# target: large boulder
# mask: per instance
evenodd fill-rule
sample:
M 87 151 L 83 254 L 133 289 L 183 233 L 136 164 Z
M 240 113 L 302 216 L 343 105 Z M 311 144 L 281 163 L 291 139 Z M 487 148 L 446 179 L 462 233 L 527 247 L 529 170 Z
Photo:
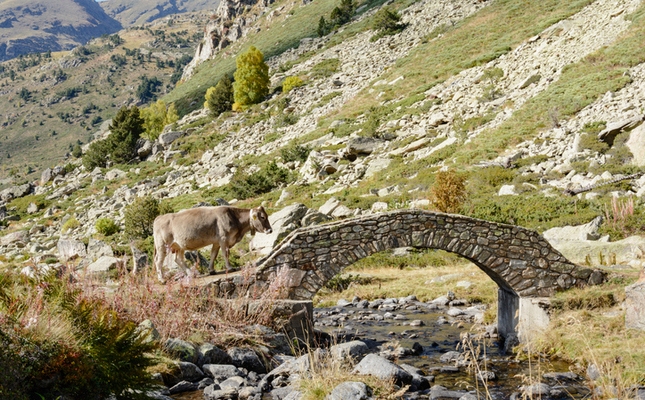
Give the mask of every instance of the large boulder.
M 626 328 L 645 330 L 645 279 L 642 279 L 637 282 L 625 288 L 625 295 L 626 293 L 625 304 L 626 311 L 625 318 L 625 322 Z M 645 271 L 641 275 L 645 275 Z
M 593 240 L 598 240 L 600 237 L 598 230 L 602 222 L 602 217 L 595 217 L 593 220 L 586 224 L 575 226 L 569 226 L 552 228 L 544 232 L 543 237 L 548 241 L 552 243 L 558 241 L 570 241 Z
M 286 207 L 279 211 L 269 216 L 269 221 L 272 228 L 272 234 L 257 233 L 251 241 L 249 246 L 251 250 L 264 254 L 269 254 L 276 244 L 294 230 L 300 227 L 302 219 L 307 214 L 308 208 L 303 204 L 297 203 Z
M 383 140 L 367 137 L 358 137 L 352 139 L 347 143 L 346 154 L 351 155 L 368 155 L 374 152 L 383 142 Z
M 0 201 L 7 202 L 17 198 L 23 197 L 29 194 L 33 191 L 33 187 L 31 183 L 27 183 L 25 184 L 11 187 L 0 191 Z
M 183 131 L 173 131 L 169 132 L 163 133 L 159 136 L 158 140 L 161 145 L 166 146 L 168 146 L 169 145 L 179 138 L 183 136 L 184 136 L 185 132 Z
M 115 255 L 110 245 L 103 241 L 92 238 L 90 238 L 87 248 L 86 252 L 89 259 L 93 261 L 98 259 L 103 256 L 107 256 L 111 257 Z
M 0 237 L 0 244 L 4 246 L 11 244 L 18 243 L 23 243 L 25 244 L 29 242 L 29 233 L 26 231 L 18 231 L 5 235 L 4 237 Z
M 118 258 L 110 256 L 101 256 L 98 260 L 94 262 L 87 267 L 87 271 L 91 273 L 105 273 L 118 268 L 122 264 L 122 260 Z
M 86 248 L 84 243 L 77 240 L 69 239 L 60 239 L 57 244 L 59 259 L 64 262 L 78 257 L 84 258 L 87 254 Z

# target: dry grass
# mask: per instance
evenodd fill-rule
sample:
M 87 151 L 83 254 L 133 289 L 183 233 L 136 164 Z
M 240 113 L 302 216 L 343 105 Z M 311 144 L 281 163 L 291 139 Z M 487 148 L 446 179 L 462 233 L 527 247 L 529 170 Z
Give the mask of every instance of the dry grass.
M 334 292 L 324 289 L 319 292 L 314 299 L 314 304 L 321 306 L 334 304 L 341 298 L 350 299 L 355 296 L 369 300 L 378 298 L 399 297 L 414 295 L 421 301 L 429 301 L 445 294 L 449 291 L 453 291 L 458 298 L 465 298 L 472 302 L 482 302 L 496 306 L 497 286 L 491 279 L 474 264 L 464 261 L 444 266 L 421 266 L 411 267 L 403 265 L 410 260 L 406 257 L 401 257 L 402 265 L 374 266 L 364 267 L 362 261 L 348 268 L 345 272 L 372 278 L 371 283 L 364 285 L 352 285 L 342 292 Z M 456 283 L 463 280 L 473 283 L 469 288 L 456 287 Z

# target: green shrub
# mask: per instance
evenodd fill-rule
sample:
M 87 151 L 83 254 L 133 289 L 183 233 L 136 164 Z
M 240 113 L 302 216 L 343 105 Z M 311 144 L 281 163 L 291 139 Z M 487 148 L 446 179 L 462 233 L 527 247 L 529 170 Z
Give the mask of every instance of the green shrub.
M 65 232 L 76 229 L 80 226 L 80 223 L 75 217 L 71 217 L 63 224 L 61 228 L 62 232 Z
M 372 29 L 376 30 L 377 34 L 371 37 L 370 41 L 374 41 L 384 36 L 389 35 L 393 35 L 400 32 L 405 29 L 406 25 L 400 22 L 401 18 L 397 11 L 393 11 L 387 7 L 383 7 L 375 14 L 372 20 Z
M 147 370 L 155 361 L 148 354 L 156 348 L 155 344 L 145 341 L 145 335 L 140 335 L 134 322 L 122 319 L 117 312 L 108 308 L 103 301 L 83 299 L 80 291 L 69 287 L 64 280 L 51 276 L 45 278 L 45 282 L 29 280 L 17 275 L 7 273 L 0 276 L 0 331 L 0 364 L 3 370 L 0 376 L 0 397 L 4 399 L 79 399 L 98 400 L 108 398 L 112 395 L 117 399 L 143 399 L 148 397 L 144 394 L 156 384 Z M 29 317 L 36 322 L 27 327 L 22 322 Z M 39 292 L 37 297 L 30 294 Z M 37 305 L 32 300 L 38 298 Z
M 120 230 L 119 226 L 112 220 L 108 218 L 101 218 L 96 221 L 95 226 L 97 232 L 105 236 L 110 236 L 116 233 Z
M 363 277 L 357 274 L 356 275 L 350 274 L 345 275 L 340 274 L 336 275 L 326 283 L 325 283 L 324 287 L 332 291 L 341 292 L 347 289 L 351 284 L 362 285 L 366 285 L 372 283 L 373 279 L 370 277 Z
M 604 154 L 609 150 L 609 145 L 606 143 L 598 139 L 597 134 L 587 133 L 583 133 L 585 134 L 580 135 L 579 145 L 580 149 L 588 149 L 594 152 Z
M 245 199 L 269 192 L 278 187 L 279 185 L 288 183 L 291 177 L 288 170 L 277 166 L 276 162 L 271 162 L 256 172 L 248 175 L 243 173 L 240 168 L 232 179 L 229 185 L 233 196 L 239 199 Z
M 297 145 L 292 146 L 284 147 L 280 149 L 281 156 L 284 162 L 301 161 L 303 162 L 307 160 L 308 156 L 312 149 L 307 146 Z
M 282 89 L 283 93 L 287 93 L 293 89 L 294 88 L 299 87 L 304 85 L 304 83 L 300 77 L 296 76 L 290 76 L 285 78 L 282 85 Z
M 157 199 L 148 196 L 138 198 L 132 203 L 126 207 L 124 216 L 125 224 L 124 232 L 127 237 L 133 239 L 144 239 L 153 234 L 153 225 L 154 219 L 158 216 L 172 211 L 168 206 L 159 203 Z

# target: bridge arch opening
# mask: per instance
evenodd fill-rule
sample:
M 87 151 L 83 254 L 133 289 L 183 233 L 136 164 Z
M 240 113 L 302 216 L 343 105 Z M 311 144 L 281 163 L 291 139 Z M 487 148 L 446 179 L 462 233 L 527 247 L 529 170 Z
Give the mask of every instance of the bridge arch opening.
M 259 262 L 256 274 L 256 290 L 266 287 L 282 271 L 287 274 L 287 298 L 303 300 L 311 299 L 320 288 L 337 274 L 359 260 L 379 252 L 404 247 L 421 248 L 443 250 L 458 255 L 476 265 L 498 285 L 498 327 L 501 335 L 506 336 L 521 331 L 523 322 L 527 333 L 534 324 L 544 325 L 545 314 L 540 312 L 539 299 L 552 296 L 556 291 L 585 283 L 593 271 L 573 265 L 536 232 L 515 226 L 490 222 L 462 216 L 417 210 L 400 210 L 392 212 L 359 217 L 327 224 L 298 229 L 285 238 L 268 256 Z

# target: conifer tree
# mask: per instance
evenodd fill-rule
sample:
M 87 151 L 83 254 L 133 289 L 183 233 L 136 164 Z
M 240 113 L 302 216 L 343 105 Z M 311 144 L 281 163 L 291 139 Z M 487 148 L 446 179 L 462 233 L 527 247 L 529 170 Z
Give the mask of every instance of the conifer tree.
M 110 128 L 111 133 L 107 140 L 108 140 L 111 149 L 110 153 L 112 161 L 116 163 L 125 163 L 131 160 L 135 155 L 136 142 L 144 131 L 144 120 L 141 118 L 139 108 L 134 106 L 129 109 L 124 106 L 117 113 L 113 119 Z
M 205 98 L 204 107 L 208 108 L 213 116 L 217 116 L 226 111 L 231 110 L 234 101 L 233 92 L 233 84 L 227 74 L 217 83 L 217 85 L 208 89 Z
M 234 109 L 242 109 L 250 105 L 259 103 L 269 94 L 269 82 L 268 67 L 264 60 L 262 52 L 252 45 L 248 51 L 239 55 L 236 60 L 236 70 L 234 74 L 235 81 L 233 85 L 234 91 Z

